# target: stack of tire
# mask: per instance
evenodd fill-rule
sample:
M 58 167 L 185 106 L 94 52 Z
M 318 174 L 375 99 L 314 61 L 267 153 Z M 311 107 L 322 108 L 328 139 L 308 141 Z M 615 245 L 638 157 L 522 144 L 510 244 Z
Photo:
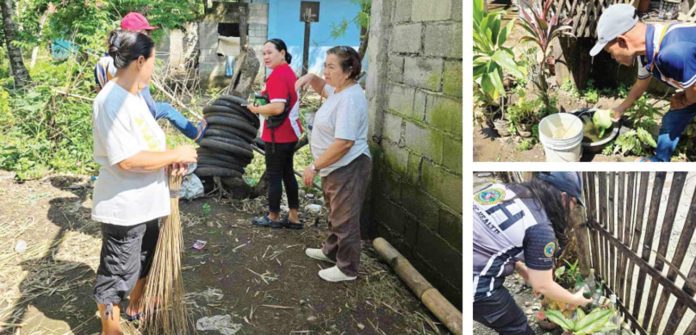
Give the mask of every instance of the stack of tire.
M 241 98 L 229 95 L 223 95 L 203 109 L 204 116 L 208 124 L 208 127 L 198 149 L 198 166 L 194 173 L 200 177 L 241 177 L 244 173 L 244 169 L 251 161 L 253 157 L 252 144 L 257 135 L 260 119 L 245 107 L 247 102 Z

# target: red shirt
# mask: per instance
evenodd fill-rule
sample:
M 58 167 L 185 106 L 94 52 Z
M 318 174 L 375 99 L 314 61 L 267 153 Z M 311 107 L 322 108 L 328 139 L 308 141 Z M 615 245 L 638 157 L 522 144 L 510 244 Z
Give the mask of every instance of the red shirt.
M 268 96 L 270 103 L 277 102 L 284 102 L 286 106 L 290 106 L 290 112 L 281 125 L 273 130 L 266 128 L 264 122 L 261 139 L 265 142 L 272 142 L 271 132 L 274 131 L 275 143 L 288 143 L 297 142 L 303 130 L 299 118 L 299 108 L 297 92 L 294 87 L 297 78 L 291 67 L 287 64 L 283 64 L 276 67 L 267 79 L 265 90 L 261 93 Z

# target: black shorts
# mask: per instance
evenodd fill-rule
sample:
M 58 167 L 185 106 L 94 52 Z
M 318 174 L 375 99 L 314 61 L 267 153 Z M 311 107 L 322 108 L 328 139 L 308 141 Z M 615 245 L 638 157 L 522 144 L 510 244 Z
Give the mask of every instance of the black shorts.
M 502 335 L 534 335 L 535 333 L 528 324 L 527 317 L 514 300 L 506 288 L 501 287 L 492 291 L 490 297 L 482 298 L 474 302 L 473 307 L 474 320 L 488 327 L 493 329 Z
M 132 226 L 122 226 L 107 224 L 102 224 L 102 245 L 100 257 L 100 263 L 97 273 L 94 295 L 97 304 L 118 304 L 127 297 L 139 278 L 145 277 L 149 272 L 159 234 L 159 219 L 150 221 Z

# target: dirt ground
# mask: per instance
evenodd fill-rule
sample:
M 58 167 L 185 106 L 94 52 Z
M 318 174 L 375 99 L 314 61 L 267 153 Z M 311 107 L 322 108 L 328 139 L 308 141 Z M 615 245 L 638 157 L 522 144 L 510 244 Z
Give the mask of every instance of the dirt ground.
M 231 323 L 220 331 L 201 331 L 200 334 L 447 334 L 446 330 L 409 291 L 388 266 L 378 261 L 374 252 L 368 245 L 364 247 L 358 280 L 350 283 L 333 284 L 322 281 L 316 273 L 327 265 L 304 256 L 304 248 L 319 246 L 326 232 L 326 223 L 321 212 L 317 219 L 305 216 L 306 229 L 299 231 L 259 229 L 251 226 L 248 220 L 263 212 L 264 200 L 219 200 L 215 197 L 180 202 L 185 245 L 190 247 L 196 239 L 208 241 L 201 252 L 189 247 L 183 251 L 183 264 L 188 306 L 194 320 L 219 315 L 231 315 Z M 19 184 L 15 182 L 12 173 L 0 171 L 0 299 L 0 334 L 93 334 L 99 332 L 99 322 L 92 294 L 101 243 L 99 224 L 90 220 L 92 185 L 88 177 L 55 176 Z M 319 197 L 302 194 L 302 208 L 310 202 L 320 203 Z M 15 247 L 22 240 L 28 245 L 24 252 L 16 252 Z M 133 325 L 123 322 L 129 333 L 137 334 Z

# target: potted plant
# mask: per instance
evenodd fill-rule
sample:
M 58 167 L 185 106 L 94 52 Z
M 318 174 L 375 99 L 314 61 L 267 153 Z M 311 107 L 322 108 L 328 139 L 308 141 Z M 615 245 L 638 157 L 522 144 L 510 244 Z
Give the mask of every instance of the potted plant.
M 506 91 L 504 83 L 507 74 L 517 79 L 525 78 L 526 71 L 523 65 L 516 58 L 511 48 L 504 46 L 510 32 L 516 24 L 516 20 L 512 20 L 503 26 L 502 18 L 505 12 L 501 10 L 488 11 L 484 0 L 474 0 L 474 24 L 473 31 L 474 47 L 473 66 L 474 88 L 474 96 L 481 110 L 482 121 L 489 126 L 495 126 L 496 120 L 503 119 L 497 122 L 496 130 L 504 133 L 508 130 L 504 120 Z

